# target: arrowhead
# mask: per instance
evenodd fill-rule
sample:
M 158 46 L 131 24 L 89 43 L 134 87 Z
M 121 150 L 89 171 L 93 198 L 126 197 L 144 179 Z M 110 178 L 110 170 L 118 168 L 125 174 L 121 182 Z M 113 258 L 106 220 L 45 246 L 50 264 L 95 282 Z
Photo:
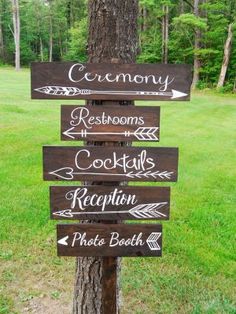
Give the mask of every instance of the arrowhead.
M 183 97 L 188 95 L 188 94 L 178 91 L 172 89 L 172 95 L 171 99 L 174 99 Z
M 73 127 L 63 132 L 63 135 L 67 136 L 73 139 L 74 139 L 76 138 L 72 135 L 73 133 L 69 131 L 71 131 L 75 128 Z
M 70 218 L 73 217 L 72 211 L 71 209 L 68 209 L 59 211 L 53 213 L 53 215 L 64 217 Z
M 39 88 L 33 89 L 37 92 L 38 92 L 47 94 L 48 92 L 48 87 L 46 86 L 44 86 Z
M 65 236 L 65 237 L 59 240 L 58 239 L 58 244 L 65 245 L 63 246 L 68 246 L 67 239 L 68 241 L 69 236 Z
M 63 167 L 65 168 L 61 168 L 54 171 L 49 172 L 50 175 L 56 175 L 54 176 L 59 177 L 66 180 L 73 180 L 74 176 L 74 172 L 73 168 L 69 167 Z

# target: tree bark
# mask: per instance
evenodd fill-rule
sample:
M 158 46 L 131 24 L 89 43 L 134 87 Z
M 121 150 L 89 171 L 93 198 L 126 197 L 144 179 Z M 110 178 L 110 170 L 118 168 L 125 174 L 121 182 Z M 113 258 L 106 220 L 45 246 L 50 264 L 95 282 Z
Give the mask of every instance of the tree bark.
M 145 5 L 144 5 L 140 7 L 140 11 L 141 21 L 140 26 L 142 27 L 140 27 L 142 32 L 145 32 L 147 29 L 147 9 Z
M 194 53 L 194 71 L 193 76 L 192 89 L 195 89 L 197 84 L 199 80 L 199 73 L 201 65 L 200 59 L 199 56 L 199 50 L 201 47 L 201 33 L 200 29 L 196 28 L 195 30 L 195 34 Z M 194 0 L 194 15 L 197 17 L 199 17 L 199 6 L 200 0 Z
M 20 19 L 19 8 L 19 4 L 18 0 L 12 0 L 12 9 L 13 25 L 13 29 L 15 48 L 15 68 L 17 71 L 20 70 Z
M 232 29 L 233 23 L 230 23 L 228 29 L 228 33 L 226 41 L 224 47 L 224 53 L 221 70 L 219 77 L 217 88 L 219 88 L 223 86 L 224 84 L 226 74 L 230 58 L 231 49 L 232 45 L 233 35 Z
M 4 59 L 4 45 L 3 30 L 2 15 L 1 16 L 2 12 L 2 8 L 1 5 L 2 5 L 0 1 L 0 57 L 3 61 Z
M 53 33 L 52 18 L 52 14 L 51 9 L 50 7 L 49 20 L 49 62 L 52 62 L 52 58 L 53 46 Z
M 180 0 L 179 5 L 179 13 L 180 15 L 185 13 L 185 11 L 184 0 Z
M 42 38 L 40 35 L 39 39 L 40 45 L 40 57 L 42 63 L 44 61 L 44 57 L 43 44 Z
M 169 32 L 169 9 L 168 5 L 163 5 L 162 8 L 163 15 L 162 18 L 162 62 L 166 64 L 168 63 L 168 50 Z
M 121 1 L 105 0 L 89 0 L 89 33 L 88 48 L 89 62 L 92 63 L 112 62 L 131 63 L 135 62 L 138 46 L 137 24 L 138 10 L 138 0 L 125 0 Z M 76 264 L 76 275 L 73 306 L 73 314 L 115 314 L 120 312 L 120 291 L 119 284 L 120 258 L 106 257 L 102 258 L 92 257 L 78 257 Z M 87 105 L 102 105 L 106 104 L 119 105 L 131 105 L 133 102 L 123 101 L 92 101 Z M 93 142 L 88 145 L 103 145 L 105 146 L 124 145 L 124 143 L 106 142 L 101 143 Z M 101 182 L 98 184 L 111 185 L 118 185 L 117 182 L 108 183 L 106 182 Z

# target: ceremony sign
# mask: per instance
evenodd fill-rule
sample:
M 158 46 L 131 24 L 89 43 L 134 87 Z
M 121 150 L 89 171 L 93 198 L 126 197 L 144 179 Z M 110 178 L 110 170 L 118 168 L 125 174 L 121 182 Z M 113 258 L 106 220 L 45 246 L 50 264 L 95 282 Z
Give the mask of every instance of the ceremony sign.
M 75 181 L 80 180 L 84 181 L 88 180 L 95 181 L 168 181 L 173 182 L 177 181 L 178 161 L 178 148 L 162 148 L 114 147 L 99 147 L 101 146 L 91 147 L 61 146 L 43 146 L 43 162 L 44 180 L 60 180 Z
M 116 100 L 170 100 L 190 100 L 191 75 L 191 68 L 189 65 L 171 64 L 104 64 L 99 63 L 95 64 L 85 64 L 69 62 L 33 62 L 31 68 L 31 94 L 33 99 L 71 99 Z
M 61 140 L 80 140 L 103 141 L 159 141 L 160 108 L 161 107 L 155 107 L 147 106 L 143 107 L 125 106 L 70 106 L 63 105 L 61 108 Z
M 84 224 L 57 224 L 57 246 L 58 256 L 161 256 L 162 240 L 162 226 L 158 224 Z
M 134 219 L 138 220 L 151 219 L 158 219 L 165 220 L 169 219 L 170 199 L 170 187 L 155 187 L 113 186 L 115 187 L 107 186 L 50 186 L 50 197 L 51 219 L 72 219 L 105 220 L 129 220 Z

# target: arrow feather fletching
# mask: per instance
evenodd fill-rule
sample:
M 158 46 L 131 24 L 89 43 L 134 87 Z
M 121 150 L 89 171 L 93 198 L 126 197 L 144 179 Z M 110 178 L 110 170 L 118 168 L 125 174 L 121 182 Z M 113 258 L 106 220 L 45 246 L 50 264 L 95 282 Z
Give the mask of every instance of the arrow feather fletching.
M 82 94 L 85 95 L 91 94 L 91 91 L 86 89 L 80 89 L 76 87 L 72 87 L 54 86 L 46 86 L 42 87 L 35 89 L 35 91 L 49 95 L 62 96 L 74 96 Z
M 161 233 L 157 232 L 152 232 L 146 241 L 150 249 L 150 250 L 154 251 L 152 250 L 159 250 L 161 249 L 158 243 L 158 239 L 161 237 Z
M 129 213 L 135 217 L 138 218 L 144 218 L 148 219 L 149 218 L 154 218 L 165 217 L 167 216 L 163 213 L 159 211 L 162 208 L 168 204 L 167 202 L 159 202 L 161 203 L 156 203 L 144 204 L 138 205 L 129 210 Z
M 156 131 L 157 133 L 158 127 L 139 127 L 134 133 L 137 139 L 142 140 L 158 140 L 157 136 L 155 135 Z

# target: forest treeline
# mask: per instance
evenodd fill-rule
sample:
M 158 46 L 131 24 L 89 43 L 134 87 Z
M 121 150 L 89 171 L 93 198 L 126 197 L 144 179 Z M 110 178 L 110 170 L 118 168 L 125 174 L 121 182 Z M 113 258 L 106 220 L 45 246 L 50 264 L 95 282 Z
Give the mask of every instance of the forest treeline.
M 217 87 L 224 91 L 236 91 L 236 43 L 234 39 L 236 31 L 236 0 L 139 0 L 139 55 L 137 61 L 144 63 L 185 63 L 192 64 L 194 70 L 193 87 L 202 88 L 213 88 Z M 0 64 L 15 64 L 17 70 L 22 65 L 27 66 L 33 61 L 61 61 L 65 60 L 86 62 L 87 58 L 86 53 L 87 31 L 87 0 L 0 0 Z

